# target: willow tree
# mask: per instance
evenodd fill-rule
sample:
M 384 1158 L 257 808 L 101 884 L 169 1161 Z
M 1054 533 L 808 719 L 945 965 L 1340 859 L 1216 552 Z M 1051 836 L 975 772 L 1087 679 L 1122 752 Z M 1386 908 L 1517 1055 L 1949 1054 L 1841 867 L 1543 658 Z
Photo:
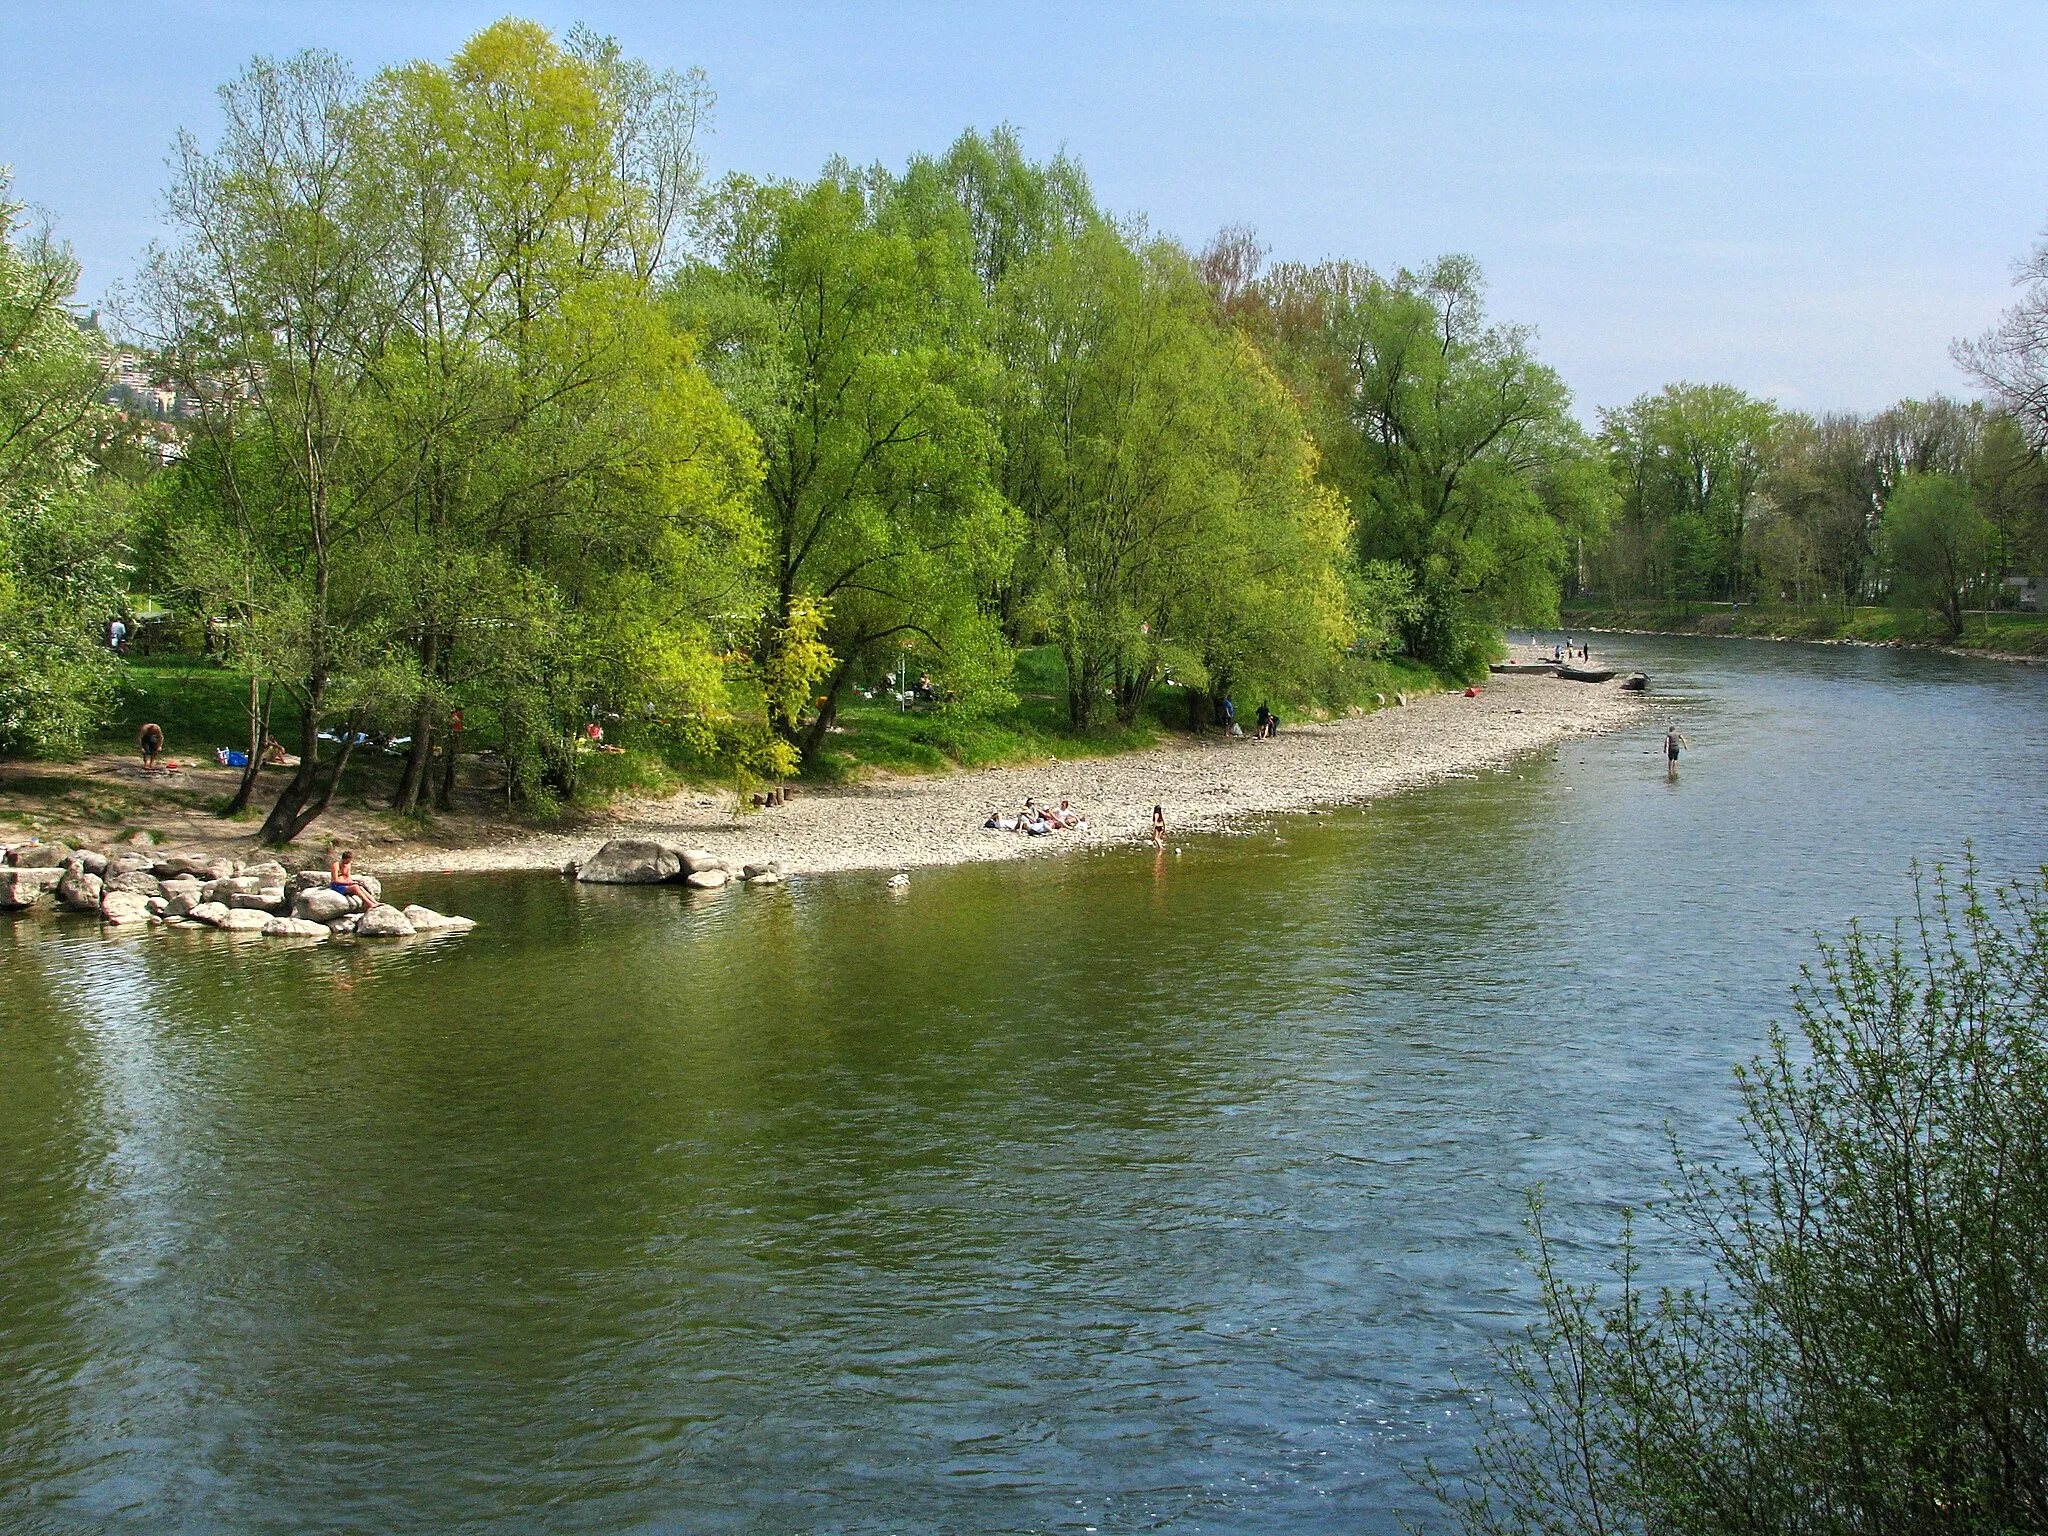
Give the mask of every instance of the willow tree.
M 786 673 L 785 654 L 818 633 L 832 660 L 808 709 L 774 706 L 777 729 L 814 752 L 857 665 L 897 655 L 906 642 L 926 648 L 935 670 L 979 687 L 999 661 L 999 635 L 977 601 L 1014 547 L 1015 521 L 993 485 L 995 441 L 982 405 L 991 388 L 991 363 L 981 330 L 982 298 L 965 242 L 948 231 L 890 217 L 888 179 L 841 168 L 806 186 L 729 180 L 716 198 L 709 260 L 682 274 L 673 291 L 678 325 L 703 334 L 714 370 L 759 436 L 765 470 L 755 501 L 767 542 L 765 593 L 753 639 L 763 669 Z
M 1003 284 L 999 333 L 1010 381 L 1003 398 L 1006 488 L 1031 522 L 1028 619 L 1063 652 L 1071 722 L 1086 725 L 1110 699 L 1117 719 L 1128 725 L 1169 672 L 1194 689 L 1225 685 L 1257 657 L 1281 675 L 1298 638 L 1309 651 L 1340 636 L 1347 619 L 1337 568 L 1346 553 L 1329 542 L 1348 531 L 1340 503 L 1315 485 L 1312 452 L 1292 402 L 1247 341 L 1220 322 L 1191 259 L 1170 242 L 1129 237 L 1106 222 L 1047 247 Z

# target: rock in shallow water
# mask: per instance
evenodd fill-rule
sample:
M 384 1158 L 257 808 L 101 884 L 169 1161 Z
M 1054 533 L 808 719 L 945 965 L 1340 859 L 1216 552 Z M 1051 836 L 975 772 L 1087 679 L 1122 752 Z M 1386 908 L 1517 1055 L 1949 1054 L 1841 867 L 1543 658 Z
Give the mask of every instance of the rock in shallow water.
M 0 910 L 25 910 L 46 899 L 65 873 L 59 868 L 0 869 Z
M 696 889 L 717 889 L 726 885 L 730 877 L 723 868 L 706 868 L 687 874 L 684 884 Z
M 616 839 L 608 842 L 579 867 L 577 879 L 582 883 L 629 884 L 662 883 L 673 879 L 683 871 L 682 857 L 676 850 L 653 840 Z
M 331 931 L 327 925 L 292 917 L 271 917 L 261 930 L 266 937 L 325 939 L 330 936 Z
M 412 937 L 416 930 L 402 910 L 386 905 L 380 905 L 361 915 L 355 930 L 358 937 Z
M 104 922 L 117 925 L 121 924 L 146 922 L 151 915 L 148 909 L 151 898 L 137 892 L 116 890 L 107 892 L 102 899 L 98 910 Z
M 271 914 L 258 909 L 234 908 L 227 911 L 225 917 L 215 925 L 223 931 L 243 933 L 262 933 L 274 919 Z
M 231 909 L 222 902 L 205 901 L 191 908 L 185 915 L 191 920 L 215 928 L 222 927 L 230 914 Z
M 56 887 L 56 896 L 59 904 L 73 911 L 93 912 L 98 910 L 104 891 L 104 883 L 100 877 L 80 870 L 66 870 Z
M 292 915 L 300 919 L 325 923 L 330 923 L 349 914 L 351 909 L 349 899 L 327 887 L 303 890 L 298 894 L 292 908 Z
M 475 920 L 464 917 L 445 915 L 420 905 L 407 905 L 403 910 L 403 915 L 417 933 L 468 931 L 476 926 Z

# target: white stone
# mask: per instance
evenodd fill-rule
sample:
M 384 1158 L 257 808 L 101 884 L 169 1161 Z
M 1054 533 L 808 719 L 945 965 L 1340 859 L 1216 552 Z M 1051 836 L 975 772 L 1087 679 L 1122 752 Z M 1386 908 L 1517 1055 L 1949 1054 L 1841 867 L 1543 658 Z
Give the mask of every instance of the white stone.
M 151 915 L 149 908 L 150 898 L 132 891 L 109 891 L 102 899 L 99 910 L 104 921 L 115 924 L 146 922 Z
M 322 940 L 329 938 L 331 931 L 327 925 L 291 917 L 271 917 L 261 930 L 266 937 L 304 938 Z
M 409 937 L 414 935 L 415 929 L 400 909 L 386 905 L 379 905 L 362 914 L 355 931 L 359 937 Z

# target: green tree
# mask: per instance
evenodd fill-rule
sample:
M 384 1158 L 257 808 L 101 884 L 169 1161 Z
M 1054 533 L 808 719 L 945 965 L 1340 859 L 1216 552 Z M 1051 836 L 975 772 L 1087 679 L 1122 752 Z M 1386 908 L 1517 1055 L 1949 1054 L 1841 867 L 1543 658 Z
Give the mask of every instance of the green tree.
M 1941 473 L 1907 474 L 1898 484 L 1887 507 L 1884 532 L 1901 595 L 1930 609 L 1940 618 L 1949 639 L 1962 634 L 1966 601 L 1993 570 L 1994 530 L 1976 508 L 1970 486 L 1961 476 Z
M 1742 598 L 1754 591 L 1754 557 L 1749 545 L 1750 524 L 1759 514 L 1779 414 L 1771 402 L 1754 399 L 1733 386 L 1678 383 L 1602 415 L 1601 439 L 1621 493 L 1620 527 L 1628 532 L 1630 556 L 1645 586 L 1660 596 Z
M 105 424 L 96 398 L 105 372 L 92 334 L 80 328 L 69 307 L 77 283 L 77 264 L 48 231 L 28 227 L 22 206 L 8 198 L 8 174 L 0 168 L 0 750 L 58 750 L 75 747 L 103 714 L 112 696 L 113 659 L 98 639 L 97 626 L 116 610 L 117 574 L 91 479 L 93 437 Z
M 1327 480 L 1346 495 L 1356 520 L 1360 560 L 1396 562 L 1409 572 L 1414 596 L 1403 628 L 1408 651 L 1451 672 L 1467 673 L 1484 663 L 1500 624 L 1554 619 L 1559 584 L 1581 539 L 1604 525 L 1613 496 L 1602 483 L 1577 469 L 1591 454 L 1560 378 L 1536 358 L 1529 330 L 1488 320 L 1481 272 L 1469 258 L 1454 256 L 1386 279 L 1350 262 L 1280 269 L 1253 281 L 1255 250 L 1240 240 L 1214 250 L 1216 271 L 1231 274 L 1223 303 L 1279 358 L 1281 370 L 1305 400 Z
M 1682 1158 L 1660 1249 L 1710 1278 L 1686 1288 L 1647 1289 L 1627 1227 L 1614 1290 L 1573 1283 L 1536 1210 L 1532 1222 L 1544 1317 L 1504 1358 L 1503 1392 L 1485 1416 L 1475 1471 L 1462 1486 L 1439 1485 L 1469 1531 L 1485 1533 L 1831 1536 L 1890 1531 L 1977 1536 L 2048 1528 L 2048 1040 L 2048 874 L 1985 896 L 1971 867 L 1953 887 L 1940 875 L 1908 934 L 1875 939 L 1852 926 L 1796 991 L 1796 1039 L 1774 1030 L 1771 1049 L 1738 1075 L 1747 1158 L 1734 1170 Z
M 769 693 L 774 726 L 784 738 L 815 753 L 857 664 L 896 656 L 906 640 L 929 647 L 937 673 L 984 674 L 1001 641 L 978 596 L 996 583 L 1015 546 L 1015 519 L 993 484 L 995 442 L 984 406 L 993 369 L 983 338 L 981 291 L 961 232 L 892 216 L 890 179 L 837 166 L 809 186 L 726 181 L 712 209 L 710 261 L 682 273 L 673 290 L 677 324 L 704 335 L 716 375 L 760 438 L 765 471 L 754 502 L 769 546 L 755 655 L 764 673 L 787 674 L 782 651 L 799 640 L 798 615 L 820 613 L 832 665 L 815 697 L 779 687 Z M 789 701 L 806 698 L 817 703 L 792 714 Z

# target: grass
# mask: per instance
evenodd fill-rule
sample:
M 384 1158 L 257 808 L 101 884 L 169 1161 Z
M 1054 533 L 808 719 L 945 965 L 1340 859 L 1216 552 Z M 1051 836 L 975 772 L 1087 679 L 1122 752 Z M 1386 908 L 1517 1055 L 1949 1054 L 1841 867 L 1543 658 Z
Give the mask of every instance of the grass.
M 1184 691 L 1167 685 L 1157 688 L 1131 727 L 1111 722 L 1077 730 L 1068 720 L 1065 668 L 1055 647 L 1043 646 L 1022 650 L 1017 657 L 1017 704 L 982 719 L 962 719 L 936 707 L 902 711 L 886 696 L 867 701 L 855 695 L 840 707 L 839 727 L 810 769 L 811 776 L 841 782 L 869 768 L 908 773 L 995 766 L 1056 757 L 1070 759 L 1115 755 L 1154 746 L 1167 731 L 1186 728 Z M 1450 684 L 1429 668 L 1400 657 L 1391 660 L 1351 663 L 1332 687 L 1344 707 L 1376 708 L 1375 694 L 1437 692 Z M 1276 699 L 1284 718 L 1298 719 L 1318 711 L 1295 700 Z M 1247 723 L 1253 710 L 1247 705 L 1240 711 Z
M 1950 640 L 1932 615 L 1916 609 L 1874 607 L 1809 609 L 1785 605 L 1746 605 L 1737 610 L 1728 604 L 1647 602 L 1627 604 L 1565 604 L 1560 620 L 1570 627 L 1671 633 L 1766 637 L 1818 641 L 1838 640 L 1917 646 L 1943 645 L 1958 648 L 2048 657 L 2048 614 L 2011 612 L 1969 614 L 1963 634 Z
M 247 710 L 248 677 L 245 673 L 223 669 L 205 658 L 180 655 L 155 655 L 126 661 L 115 717 L 102 733 L 101 745 L 111 748 L 130 748 L 141 725 L 152 720 L 164 728 L 168 756 L 211 759 L 215 747 L 245 748 L 249 732 Z

